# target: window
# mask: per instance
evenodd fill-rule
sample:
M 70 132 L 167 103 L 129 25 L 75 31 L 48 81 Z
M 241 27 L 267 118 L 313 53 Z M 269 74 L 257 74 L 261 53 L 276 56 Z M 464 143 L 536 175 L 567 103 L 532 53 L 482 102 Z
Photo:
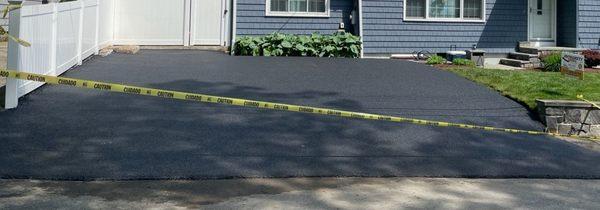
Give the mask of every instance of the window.
M 464 0 L 464 13 L 463 17 L 466 19 L 483 19 L 482 17 L 483 13 L 482 0 Z
M 485 4 L 485 0 L 405 0 L 404 15 L 405 13 L 405 20 L 438 21 L 484 21 Z
M 426 1 L 424 0 L 407 0 L 406 7 L 406 17 L 415 18 L 425 18 L 426 14 L 426 7 L 425 5 Z
M 266 15 L 269 16 L 318 16 L 329 17 L 329 0 L 266 0 L 267 3 L 266 8 L 267 6 Z

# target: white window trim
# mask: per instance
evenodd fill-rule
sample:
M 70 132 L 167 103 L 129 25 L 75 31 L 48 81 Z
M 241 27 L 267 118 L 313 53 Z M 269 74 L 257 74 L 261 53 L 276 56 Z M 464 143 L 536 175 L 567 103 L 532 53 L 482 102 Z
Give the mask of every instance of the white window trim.
M 330 0 L 325 0 L 325 12 L 286 12 L 272 11 L 270 10 L 271 0 L 265 0 L 266 2 L 265 6 L 266 16 L 285 17 L 330 17 Z
M 485 23 L 487 18 L 486 15 L 486 0 L 482 0 L 482 19 L 466 19 L 463 17 L 464 13 L 464 0 L 460 0 L 461 9 L 460 10 L 460 18 L 430 18 L 429 15 L 429 10 L 430 0 L 425 0 L 425 11 L 426 15 L 425 13 L 426 18 L 415 18 L 407 17 L 407 2 L 408 1 L 404 0 L 403 13 L 403 21 L 422 22 L 466 22 L 481 23 Z

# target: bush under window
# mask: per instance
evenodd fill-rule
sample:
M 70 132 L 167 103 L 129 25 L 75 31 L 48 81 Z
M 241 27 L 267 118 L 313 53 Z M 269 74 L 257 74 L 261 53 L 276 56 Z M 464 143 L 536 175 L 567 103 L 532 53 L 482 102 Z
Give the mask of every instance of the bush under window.
M 256 37 L 251 37 L 247 36 L 238 38 L 234 46 L 234 51 L 235 55 L 250 56 L 301 56 L 324 57 L 346 57 L 355 58 L 360 57 L 361 51 L 361 44 L 360 37 L 344 32 L 337 32 L 331 35 L 323 35 L 316 33 L 309 35 L 294 35 L 275 33 L 266 36 Z

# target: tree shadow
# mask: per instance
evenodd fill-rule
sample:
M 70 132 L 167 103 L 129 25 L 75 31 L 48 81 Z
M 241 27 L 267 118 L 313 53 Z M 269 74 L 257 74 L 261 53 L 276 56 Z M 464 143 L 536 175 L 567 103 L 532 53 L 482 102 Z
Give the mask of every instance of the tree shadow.
M 0 137 L 2 143 L 0 161 L 0 178 L 22 178 L 76 180 L 211 179 L 274 177 L 384 177 L 407 176 L 447 177 L 505 177 L 570 178 L 592 178 L 600 176 L 599 153 L 545 136 L 533 136 L 353 119 L 189 102 L 55 86 L 45 86 L 23 98 L 19 109 L 0 112 Z M 196 90 L 207 94 L 402 116 L 510 128 L 541 130 L 541 123 L 530 120 L 527 110 L 494 92 L 452 74 L 414 63 L 383 60 L 296 58 L 262 58 L 232 57 L 215 53 L 183 51 L 143 51 L 138 55 L 122 55 L 105 58 L 93 58 L 85 65 L 68 73 L 77 77 L 183 91 Z M 178 71 L 164 71 L 177 65 Z M 336 78 L 327 81 L 320 78 Z
M 13 110 L 3 113 L 6 120 L 0 123 L 4 129 L 0 136 L 4 140 L 3 155 L 0 159 L 3 178 L 23 178 L 77 180 L 202 179 L 250 177 L 333 177 L 337 176 L 374 177 L 403 176 L 466 177 L 496 177 L 591 178 L 600 175 L 597 159 L 600 155 L 571 144 L 540 136 L 515 135 L 453 128 L 442 128 L 385 122 L 346 119 L 334 117 L 196 103 L 137 96 L 90 91 L 75 93 L 61 87 L 41 88 L 39 97 L 32 97 L 22 103 L 29 116 Z M 325 98 L 337 94 L 332 92 L 308 91 L 292 93 L 281 93 L 224 82 L 213 83 L 184 80 L 166 83 L 152 84 L 151 87 L 177 89 L 192 87 L 217 95 L 269 100 L 287 103 L 300 103 L 309 99 Z M 338 108 L 362 112 L 366 111 L 358 101 L 347 99 L 335 99 L 312 105 Z M 61 98 L 61 103 L 39 103 L 53 98 Z M 67 108 L 68 113 L 42 111 Z
M 60 86 L 45 86 L 23 98 L 18 109 L 0 112 L 0 153 L 0 178 L 60 180 L 213 180 L 231 183 L 225 186 L 253 189 L 244 192 L 212 189 L 217 185 L 192 184 L 184 181 L 165 188 L 151 185 L 144 195 L 158 197 L 165 191 L 174 193 L 164 199 L 190 196 L 195 193 L 201 195 L 183 202 L 193 206 L 206 204 L 232 197 L 260 194 L 276 194 L 296 189 L 337 188 L 355 184 L 360 181 L 331 182 L 282 179 L 281 183 L 262 183 L 256 179 L 225 180 L 231 178 L 341 177 L 415 177 L 556 178 L 598 178 L 600 174 L 599 153 L 573 144 L 544 136 L 516 135 L 492 132 L 351 119 L 180 101 L 69 88 Z M 540 130 L 542 125 L 529 119 L 526 109 L 490 90 L 452 74 L 413 63 L 383 60 L 320 59 L 306 58 L 248 58 L 191 52 L 144 51 L 139 55 L 92 59 L 85 65 L 68 73 L 84 78 L 133 84 L 156 88 L 185 91 L 194 90 L 208 94 L 402 116 L 492 126 Z M 118 183 L 109 182 L 96 189 L 95 195 L 109 199 L 127 199 L 126 195 L 140 189 L 126 190 Z M 361 205 L 347 195 L 325 199 L 313 198 L 327 207 L 337 207 L 333 202 L 339 200 Z M 429 189 L 442 195 L 462 196 L 456 189 Z M 56 190 L 64 194 L 75 196 L 77 188 Z M 314 78 L 336 78 L 336 84 L 329 84 Z M 176 72 L 163 72 L 176 64 L 180 69 Z M 429 198 L 417 205 L 426 207 L 434 198 Z M 549 190 L 533 189 L 546 196 Z M 130 196 L 133 201 L 144 196 Z M 231 71 L 227 74 L 216 74 L 223 71 Z M 259 85 L 270 82 L 268 87 Z M 260 75 L 272 75 L 266 79 Z
M 175 207 L 217 209 L 264 209 L 276 205 L 281 208 L 332 209 L 353 209 L 446 208 L 458 209 L 521 208 L 546 208 L 551 207 L 589 209 L 597 206 L 598 182 L 591 180 L 502 179 L 449 179 L 427 178 L 288 178 L 286 179 L 245 179 L 186 181 L 130 181 L 102 182 L 6 181 L 0 182 L 0 207 L 9 208 L 30 208 L 44 206 L 50 206 L 57 201 L 69 200 L 60 207 L 67 208 L 107 208 L 116 204 L 121 207 L 132 206 L 143 208 L 171 208 Z

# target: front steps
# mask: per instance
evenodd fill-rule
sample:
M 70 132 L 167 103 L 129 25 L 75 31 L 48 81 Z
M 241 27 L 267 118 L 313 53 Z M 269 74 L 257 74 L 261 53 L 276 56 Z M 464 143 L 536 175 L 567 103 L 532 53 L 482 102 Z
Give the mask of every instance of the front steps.
M 567 52 L 580 53 L 586 49 L 579 48 L 561 47 L 538 47 L 530 45 L 528 42 L 519 43 L 519 45 L 517 52 L 513 52 L 508 55 L 508 58 L 500 60 L 500 64 L 510 66 L 522 68 L 536 68 L 543 67 L 539 56 L 547 53 L 558 52 Z
M 541 62 L 539 58 L 539 54 L 535 53 L 521 52 L 513 52 L 509 53 L 508 58 L 502 59 L 500 60 L 500 64 L 510 66 L 522 68 L 534 68 L 541 67 Z

